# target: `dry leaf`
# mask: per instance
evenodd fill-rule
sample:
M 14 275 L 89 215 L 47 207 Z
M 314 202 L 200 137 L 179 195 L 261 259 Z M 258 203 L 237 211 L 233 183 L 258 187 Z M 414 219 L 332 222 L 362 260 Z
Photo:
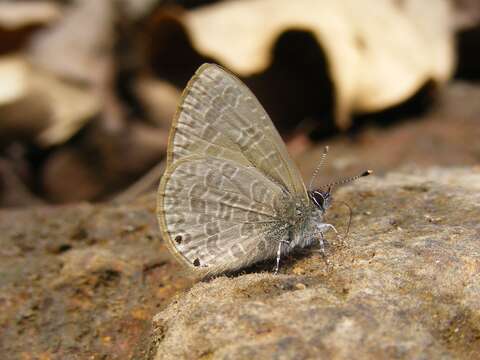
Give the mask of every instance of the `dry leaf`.
M 19 133 L 32 137 L 39 145 L 50 146 L 64 142 L 71 136 L 100 110 L 100 100 L 87 88 L 66 82 L 31 66 L 26 60 L 19 56 L 3 57 L 0 63 L 0 108 L 0 131 Z
M 152 77 L 142 76 L 136 82 L 135 87 L 135 91 L 141 104 L 145 109 L 148 117 L 153 123 L 157 124 L 160 128 L 169 129 L 181 94 L 180 90 L 166 81 L 156 80 Z
M 49 201 L 60 203 L 75 202 L 94 199 L 105 190 L 101 174 L 83 150 L 68 146 L 64 146 L 53 152 L 47 159 L 42 168 L 41 181 L 42 189 Z
M 83 82 L 96 83 L 103 75 L 105 63 L 109 57 L 113 38 L 113 24 L 114 18 L 112 1 L 82 0 L 76 0 L 65 10 L 62 19 L 52 26 L 35 34 L 28 49 L 29 59 L 32 63 L 56 75 Z
M 33 34 L 41 28 L 50 25 L 60 18 L 61 12 L 60 7 L 50 2 L 15 2 L 0 2 L 0 54 L 6 54 L 17 51 L 23 48 L 30 39 Z
M 473 27 L 478 27 L 480 22 L 480 3 L 476 0 L 450 0 L 452 4 L 454 11 L 453 18 L 454 16 L 454 23 L 456 28 L 461 30 Z
M 35 196 L 27 187 L 23 182 L 20 176 L 16 172 L 14 167 L 10 161 L 0 158 L 0 207 L 12 207 L 25 206 L 40 205 L 44 203 L 41 199 Z
M 60 8 L 52 2 L 40 1 L 35 2 L 4 2 L 0 3 L 0 25 L 2 28 L 11 30 L 18 29 L 23 27 L 50 23 L 58 19 L 61 14 Z
M 224 2 L 192 10 L 179 18 L 187 30 L 194 47 L 201 55 L 210 57 L 244 77 L 264 71 L 272 62 L 271 51 L 280 35 L 288 30 L 304 30 L 312 33 L 325 53 L 335 90 L 335 112 L 338 125 L 345 128 L 350 124 L 350 114 L 355 113 L 379 111 L 402 102 L 414 94 L 429 81 L 441 85 L 451 76 L 454 63 L 452 32 L 449 15 L 449 2 L 445 0 L 424 1 L 420 0 L 391 1 L 361 0 L 242 0 Z

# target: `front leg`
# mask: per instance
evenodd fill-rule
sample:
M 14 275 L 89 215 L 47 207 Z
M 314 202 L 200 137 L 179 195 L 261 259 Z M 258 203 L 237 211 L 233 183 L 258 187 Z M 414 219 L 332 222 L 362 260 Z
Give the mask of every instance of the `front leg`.
M 324 232 L 329 230 L 332 229 L 336 234 L 338 237 L 338 233 L 336 229 L 333 225 L 325 223 L 322 223 L 317 225 L 318 237 L 317 237 L 320 247 L 320 252 L 322 256 L 328 264 L 328 260 L 326 257 L 325 249 L 325 245 L 326 241 L 324 237 Z
M 320 253 L 326 265 L 328 266 L 330 263 L 326 255 L 325 248 L 325 243 L 327 242 L 322 232 L 318 232 L 319 235 L 314 238 L 317 240 L 318 240 L 320 246 L 320 250 L 310 250 L 310 252 L 319 253 Z
M 345 238 L 339 235 L 338 231 L 336 229 L 333 225 L 325 223 L 322 223 L 317 225 L 317 230 L 322 233 L 322 235 L 326 232 L 324 231 L 332 230 L 335 232 L 337 239 L 338 240 L 339 240 L 341 244 L 345 244 Z
M 317 224 L 316 229 L 323 235 L 324 232 L 330 230 L 328 229 L 332 229 L 336 234 L 338 237 L 338 233 L 336 229 L 333 225 L 326 223 L 319 223 L 321 224 Z

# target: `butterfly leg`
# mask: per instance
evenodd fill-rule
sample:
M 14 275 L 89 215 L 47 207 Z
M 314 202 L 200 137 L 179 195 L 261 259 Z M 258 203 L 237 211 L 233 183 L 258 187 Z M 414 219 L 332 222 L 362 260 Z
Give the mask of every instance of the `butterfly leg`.
M 317 225 L 317 229 L 320 233 L 324 234 L 322 233 L 328 230 L 331 229 L 337 234 L 338 237 L 338 232 L 334 226 L 330 224 L 326 223 L 322 223 Z
M 321 249 L 317 252 L 320 252 L 322 256 L 325 260 L 328 265 L 329 261 L 326 257 L 325 248 L 326 239 L 324 237 L 324 232 L 325 232 L 331 229 L 332 230 L 338 235 L 338 233 L 336 229 L 333 225 L 326 223 L 322 223 L 317 225 L 318 236 L 317 238 L 319 242 L 320 248 Z
M 322 223 L 317 225 L 317 229 L 322 235 L 323 238 L 323 234 L 330 229 L 334 231 L 337 237 L 337 241 L 339 238 L 339 234 L 335 227 L 333 225 L 326 223 Z M 326 241 L 325 238 L 324 241 Z
M 310 252 L 319 253 L 320 253 L 322 257 L 327 265 L 329 264 L 329 261 L 327 257 L 326 256 L 325 247 L 325 243 L 327 242 L 322 232 L 317 233 L 319 234 L 318 237 L 316 237 L 314 238 L 318 240 L 320 246 L 320 250 L 310 250 Z
M 289 242 L 285 240 L 280 240 L 279 243 L 277 251 L 276 264 L 274 271 L 274 274 L 277 274 L 279 269 L 281 255 L 282 249 L 282 245 L 285 244 L 288 246 L 290 246 Z
M 320 251 L 322 255 L 323 259 L 324 258 L 326 257 L 325 250 L 325 240 L 324 236 L 322 232 L 319 232 L 319 236 L 318 239 L 320 246 Z
M 338 241 L 340 241 L 340 243 L 344 243 L 344 238 L 341 237 L 336 229 L 333 225 L 329 224 L 323 224 L 327 229 L 331 229 L 335 232 L 337 240 Z

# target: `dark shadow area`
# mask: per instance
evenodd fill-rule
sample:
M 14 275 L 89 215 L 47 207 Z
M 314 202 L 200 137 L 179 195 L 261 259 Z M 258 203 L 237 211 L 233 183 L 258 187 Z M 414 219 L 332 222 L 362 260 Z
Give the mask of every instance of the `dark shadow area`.
M 457 67 L 455 75 L 455 78 L 465 80 L 476 81 L 480 81 L 480 26 L 457 33 L 456 42 L 457 46 L 456 50 L 457 56 Z
M 165 5 L 174 5 L 181 6 L 186 9 L 191 9 L 202 6 L 217 3 L 222 1 L 220 0 L 165 0 L 162 2 L 162 6 Z
M 352 127 L 346 132 L 350 135 L 354 135 L 356 134 L 365 128 L 370 126 L 385 127 L 391 126 L 406 121 L 412 121 L 416 117 L 424 115 L 429 111 L 435 100 L 435 94 L 437 90 L 436 84 L 432 81 L 429 81 L 422 86 L 415 94 L 405 101 L 397 105 L 381 111 L 359 115 L 355 115 L 352 120 Z
M 2 40 L 0 43 L 0 55 L 4 55 L 9 53 L 13 51 L 19 51 L 27 44 L 29 39 L 35 31 L 37 31 L 42 27 L 38 25 L 31 25 L 22 27 L 22 29 L 10 28 L 4 25 L 0 25 L 0 37 Z
M 150 35 L 146 40 L 145 44 L 147 65 L 156 76 L 165 80 L 182 89 L 184 88 L 188 81 L 195 72 L 199 66 L 206 62 L 213 62 L 212 59 L 202 56 L 192 48 L 191 41 L 183 25 L 174 18 L 165 13 L 161 13 L 154 17 L 149 23 L 150 29 L 145 32 Z
M 67 143 L 59 146 L 53 146 L 47 149 L 42 148 L 30 143 L 26 151 L 26 158 L 32 167 L 33 173 L 38 174 L 42 174 L 47 161 L 59 153 L 73 153 L 79 157 L 76 159 L 99 177 L 103 176 L 104 171 L 102 161 L 96 148 L 91 146 L 88 142 L 89 134 L 96 125 L 98 121 L 93 120 L 87 124 L 70 138 Z M 51 197 L 45 187 L 43 176 L 38 176 L 33 179 L 34 181 L 31 185 L 32 194 L 45 197 L 52 203 L 61 203 L 61 201 Z M 110 189 L 105 189 L 106 193 L 112 192 L 119 189 L 117 187 Z M 126 181 L 121 184 L 121 187 L 126 185 Z
M 113 46 L 113 53 L 115 60 L 114 73 L 112 81 L 112 85 L 115 90 L 115 94 L 126 104 L 122 108 L 127 118 L 131 119 L 140 118 L 145 118 L 146 114 L 135 93 L 135 83 L 142 72 L 144 65 L 143 53 L 141 44 L 143 43 L 142 31 L 139 32 L 139 28 L 144 28 L 128 18 L 125 8 L 119 4 L 116 8 L 117 14 L 114 31 L 115 36 Z
M 248 78 L 244 80 L 266 109 L 280 132 L 287 137 L 300 128 L 314 128 L 323 134 L 331 134 L 335 127 L 333 117 L 333 85 L 329 75 L 327 60 L 324 53 L 314 37 L 310 32 L 302 30 L 289 30 L 280 36 L 272 49 L 273 61 L 266 71 Z
M 261 273 L 265 272 L 274 274 L 274 270 L 276 265 L 276 258 L 273 258 L 259 262 L 242 269 L 234 271 L 230 271 L 217 275 L 204 277 L 203 281 L 210 281 L 220 276 L 226 276 L 232 278 L 247 274 Z M 291 273 L 290 269 L 294 266 L 296 262 L 311 256 L 318 251 L 319 247 L 314 245 L 304 248 L 297 248 L 288 254 L 281 257 L 279 274 Z M 325 239 L 325 249 L 326 255 L 323 261 L 327 260 L 330 252 L 332 251 L 332 246 Z

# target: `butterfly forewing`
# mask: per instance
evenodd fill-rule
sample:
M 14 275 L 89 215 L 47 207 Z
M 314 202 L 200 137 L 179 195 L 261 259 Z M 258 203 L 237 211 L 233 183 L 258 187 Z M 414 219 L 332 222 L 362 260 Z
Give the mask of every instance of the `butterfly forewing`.
M 169 147 L 169 164 L 188 155 L 203 154 L 236 161 L 241 164 L 254 166 L 291 191 L 307 198 L 305 187 L 296 167 L 290 157 L 282 140 L 269 117 L 257 99 L 245 85 L 233 75 L 216 65 L 206 64 L 199 68 L 187 86 L 173 124 Z
M 215 65 L 206 64 L 199 68 L 187 86 L 172 126 L 169 142 L 167 168 L 161 182 L 158 194 L 158 216 L 162 232 L 166 242 L 179 259 L 193 269 L 207 269 L 212 273 L 235 269 L 272 256 L 278 242 L 288 237 L 289 213 L 299 203 L 308 204 L 308 197 L 301 176 L 288 154 L 284 144 L 269 117 L 252 93 L 237 78 Z

